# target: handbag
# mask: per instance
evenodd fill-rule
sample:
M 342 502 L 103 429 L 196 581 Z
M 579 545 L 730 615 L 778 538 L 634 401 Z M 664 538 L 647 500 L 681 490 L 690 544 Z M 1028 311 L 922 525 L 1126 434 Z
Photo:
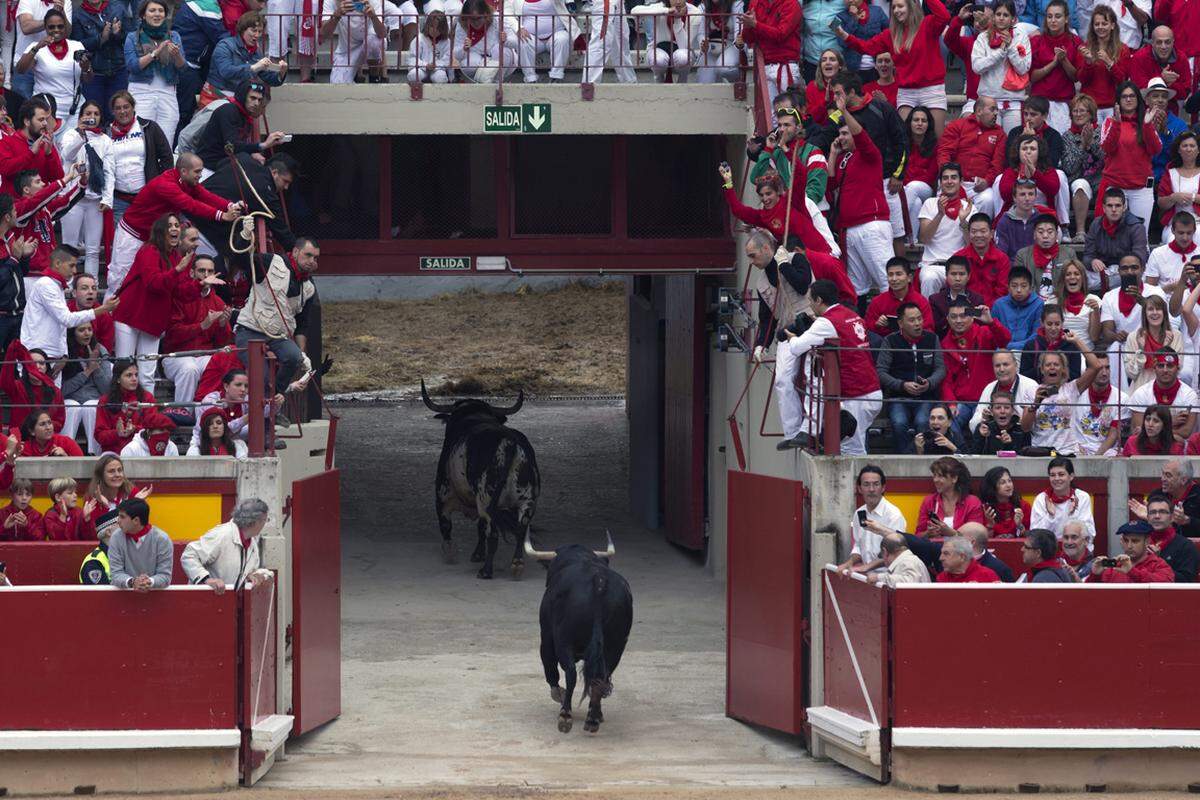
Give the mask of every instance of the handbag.
M 1028 72 L 1024 74 L 1019 74 L 1014 68 L 1011 62 L 1006 60 L 1006 71 L 1004 79 L 1002 83 L 1002 89 L 1009 91 L 1017 92 L 1026 90 L 1030 83 L 1030 76 Z M 1018 46 L 1017 50 L 1020 55 L 1024 57 L 1023 47 Z

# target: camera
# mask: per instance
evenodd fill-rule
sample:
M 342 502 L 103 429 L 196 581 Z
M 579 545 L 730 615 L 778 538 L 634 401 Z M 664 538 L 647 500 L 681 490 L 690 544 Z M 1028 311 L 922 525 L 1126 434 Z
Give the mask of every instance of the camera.
M 83 61 L 89 58 L 89 53 L 85 50 L 76 50 L 73 55 L 73 59 L 78 63 Z
M 1118 563 L 1118 559 L 1111 557 L 1102 557 L 1100 561 L 1101 565 L 1106 568 L 1113 568 L 1117 567 Z
M 1120 287 L 1122 291 L 1131 287 L 1137 287 L 1139 283 L 1139 279 L 1137 276 L 1126 274 L 1122 274 L 1120 277 Z
M 788 340 L 785 330 L 798 336 L 802 335 L 810 328 L 814 321 L 813 317 L 807 313 L 802 312 L 797 314 L 793 323 L 777 333 L 777 339 L 781 342 Z
M 971 307 L 966 309 L 966 316 L 973 318 L 980 318 L 983 312 L 982 308 L 976 307 Z
M 284 134 L 281 139 L 281 143 L 290 143 L 293 139 L 293 134 Z

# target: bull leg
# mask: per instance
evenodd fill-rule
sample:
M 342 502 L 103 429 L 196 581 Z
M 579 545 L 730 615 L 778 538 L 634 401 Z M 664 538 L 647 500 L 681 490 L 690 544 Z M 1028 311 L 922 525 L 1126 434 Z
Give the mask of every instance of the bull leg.
M 554 702 L 561 704 L 563 697 L 563 691 L 559 683 L 559 669 L 553 643 L 549 638 L 543 637 L 540 649 L 540 654 L 543 665 L 546 680 L 551 689 L 551 697 Z
M 457 553 L 451 537 L 452 525 L 447 509 L 450 498 L 451 490 L 448 482 L 440 478 L 435 488 L 435 506 L 440 532 L 443 540 L 442 545 L 443 558 L 446 563 L 451 564 L 457 561 Z
M 603 714 L 601 708 L 603 693 L 602 688 L 593 686 L 595 687 L 589 687 L 589 707 L 584 729 L 587 732 L 593 733 L 597 732 L 600 724 L 603 720 Z
M 565 675 L 565 689 L 562 699 L 562 704 L 559 716 L 558 728 L 561 733 L 569 733 L 573 724 L 571 709 L 577 674 L 572 656 L 568 652 L 558 654 L 559 667 L 561 666 Z
M 487 531 L 487 521 L 481 517 L 478 521 L 478 537 L 477 544 L 470 558 L 471 563 L 479 563 L 483 562 L 485 554 L 485 542 Z
M 484 563 L 477 576 L 482 579 L 491 579 L 493 576 L 493 568 L 495 555 L 498 545 L 498 531 L 494 525 L 487 524 L 486 553 Z

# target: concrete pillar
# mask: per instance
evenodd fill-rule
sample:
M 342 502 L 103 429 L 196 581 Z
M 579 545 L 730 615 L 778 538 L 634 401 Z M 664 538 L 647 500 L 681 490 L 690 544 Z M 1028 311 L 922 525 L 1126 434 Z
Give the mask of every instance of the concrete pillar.
M 645 278 L 629 278 L 627 286 L 628 314 L 628 339 L 626 405 L 629 441 L 629 498 L 631 515 L 644 527 L 657 530 L 661 523 L 661 503 L 659 478 L 661 470 L 660 444 L 662 440 L 663 375 L 662 371 L 663 345 L 660 333 L 661 314 L 655 301 L 659 279 Z

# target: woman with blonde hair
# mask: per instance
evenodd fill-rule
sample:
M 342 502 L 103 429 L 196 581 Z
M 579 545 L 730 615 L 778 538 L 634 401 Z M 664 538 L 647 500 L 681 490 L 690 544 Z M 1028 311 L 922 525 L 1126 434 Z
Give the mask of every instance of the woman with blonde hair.
M 1076 258 L 1064 264 L 1054 288 L 1055 301 L 1063 311 L 1063 331 L 1072 331 L 1090 350 L 1099 339 L 1101 328 L 1100 312 L 1101 304 L 1100 298 L 1087 292 L 1087 276 L 1083 264 Z
M 1131 339 L 1127 340 L 1123 357 L 1125 374 L 1130 384 L 1127 392 L 1131 393 L 1139 387 L 1155 379 L 1154 366 L 1156 362 L 1156 354 L 1162 347 L 1168 347 L 1177 353 L 1185 352 L 1184 336 L 1170 325 L 1167 302 L 1157 294 L 1143 297 L 1141 326 Z M 1181 376 L 1186 383 L 1187 376 Z
M 834 49 L 827 49 L 820 54 L 814 78 L 805 88 L 805 95 L 811 120 L 818 124 L 825 124 L 828 120 L 828 105 L 832 100 L 830 93 L 830 83 L 835 76 L 842 71 L 846 70 L 846 63 L 842 54 Z
M 1085 240 L 1088 208 L 1096 194 L 1104 164 L 1104 154 L 1100 144 L 1098 121 L 1098 108 L 1095 100 L 1087 94 L 1079 93 L 1070 102 L 1070 126 L 1063 135 L 1063 154 L 1059 165 L 1068 180 L 1074 223 L 1074 240 L 1077 244 Z

